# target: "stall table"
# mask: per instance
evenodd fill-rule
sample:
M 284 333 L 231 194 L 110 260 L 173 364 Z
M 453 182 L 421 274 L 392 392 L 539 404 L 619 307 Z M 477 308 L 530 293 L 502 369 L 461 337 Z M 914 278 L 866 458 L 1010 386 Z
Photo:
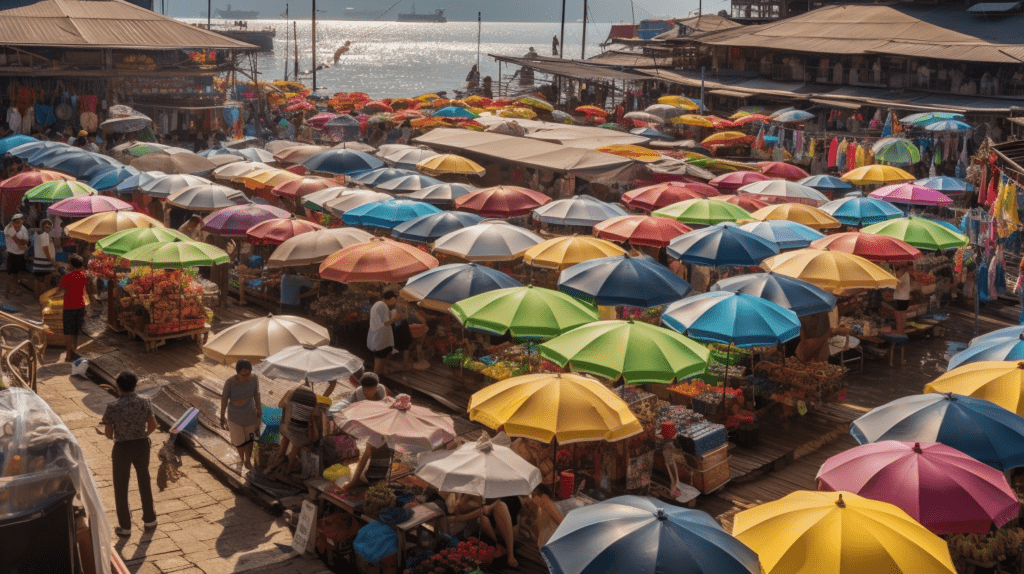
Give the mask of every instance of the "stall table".
M 204 324 L 203 328 L 171 333 L 152 335 L 146 333 L 132 326 L 123 325 L 124 330 L 132 337 L 138 338 L 143 342 L 146 352 L 153 352 L 160 346 L 164 345 L 167 340 L 188 337 L 192 338 L 195 342 L 201 346 L 205 344 L 211 328 L 210 324 Z

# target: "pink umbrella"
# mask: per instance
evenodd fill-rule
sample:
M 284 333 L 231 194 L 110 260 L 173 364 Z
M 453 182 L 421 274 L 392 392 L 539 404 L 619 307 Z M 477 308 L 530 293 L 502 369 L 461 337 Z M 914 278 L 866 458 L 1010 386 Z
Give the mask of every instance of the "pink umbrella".
M 51 205 L 47 210 L 48 214 L 64 217 L 84 217 L 98 213 L 116 211 L 130 211 L 134 209 L 132 205 L 114 197 L 99 195 L 91 195 L 89 196 L 79 196 L 67 198 Z
M 937 443 L 916 443 L 892 441 L 883 441 L 856 447 L 828 459 L 818 472 L 818 489 L 822 491 L 849 491 L 871 499 L 890 503 L 902 509 L 935 534 L 988 532 L 992 523 L 1001 526 L 1018 516 L 1019 503 L 1002 472 L 976 460 L 956 449 Z
M 880 199 L 892 203 L 932 206 L 947 206 L 953 203 L 952 199 L 940 192 L 930 188 L 910 183 L 900 183 L 882 187 L 870 193 L 869 197 Z
M 740 171 L 736 172 L 731 172 L 717 177 L 709 181 L 710 185 L 715 187 L 723 192 L 732 192 L 745 185 L 756 182 L 769 180 L 771 178 L 761 173 L 752 171 Z
M 323 112 L 313 116 L 306 121 L 307 124 L 317 129 L 321 129 L 325 123 L 338 116 L 338 114 L 327 112 Z
M 783 162 L 771 161 L 757 162 L 761 169 L 761 173 L 770 177 L 784 179 L 790 181 L 797 181 L 809 177 L 808 173 L 800 167 Z
M 205 217 L 202 224 L 202 230 L 214 234 L 229 237 L 244 237 L 248 229 L 261 222 L 276 219 L 288 219 L 292 215 L 287 211 L 273 206 L 257 204 L 246 204 L 223 208 L 213 212 Z
M 390 448 L 401 447 L 413 452 L 425 452 L 435 450 L 455 437 L 454 424 L 451 417 L 434 412 L 426 408 L 412 405 L 408 395 L 399 395 L 394 398 L 389 398 L 379 401 L 363 401 L 352 404 L 340 411 L 342 431 L 358 438 L 365 438 L 371 446 L 378 447 L 386 443 Z

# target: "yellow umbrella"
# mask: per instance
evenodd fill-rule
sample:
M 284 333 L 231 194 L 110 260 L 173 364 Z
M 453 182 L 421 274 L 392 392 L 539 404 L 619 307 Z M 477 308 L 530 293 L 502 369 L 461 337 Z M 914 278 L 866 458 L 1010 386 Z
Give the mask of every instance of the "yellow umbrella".
M 328 345 L 330 341 L 330 334 L 326 328 L 310 320 L 301 317 L 286 315 L 271 315 L 234 324 L 215 334 L 203 347 L 204 354 L 222 363 L 231 363 L 241 359 L 259 361 L 288 347 L 299 345 L 312 346 Z
M 738 145 L 743 143 L 747 143 L 753 140 L 753 137 L 738 131 L 727 131 L 715 133 L 701 141 L 703 146 L 714 145 Z
M 254 174 L 250 174 L 244 177 L 244 183 L 247 188 L 256 189 L 262 187 L 273 187 L 277 185 L 291 181 L 301 180 L 304 177 L 294 173 L 279 169 L 277 170 L 269 170 Z
M 923 392 L 952 393 L 969 396 L 990 401 L 1006 409 L 1020 414 L 1024 412 L 1024 361 L 979 361 L 958 367 L 946 373 L 926 386 Z
M 796 491 L 782 498 L 738 513 L 734 518 L 733 535 L 758 554 L 764 574 L 816 574 L 921 573 L 935 574 L 956 572 L 946 542 L 928 530 L 895 505 L 872 500 L 847 492 L 826 492 Z
M 428 158 L 416 164 L 416 166 L 419 170 L 427 175 L 433 176 L 445 174 L 470 175 L 482 176 L 487 172 L 482 166 L 470 160 L 454 154 L 443 154 Z
M 822 250 L 806 248 L 783 253 L 765 259 L 760 266 L 766 270 L 803 280 L 834 293 L 839 293 L 848 289 L 895 288 L 897 279 L 874 263 L 859 256 L 836 251 Z
M 643 162 L 653 162 L 663 159 L 660 153 L 654 150 L 635 145 L 623 144 L 614 144 L 597 148 L 596 151 L 615 155 L 632 159 Z
M 856 185 L 884 184 L 914 181 L 915 177 L 907 172 L 897 167 L 885 165 L 867 165 L 850 171 L 842 175 L 840 179 Z
M 618 395 L 594 379 L 570 373 L 560 374 L 541 373 L 510 378 L 493 384 L 473 394 L 470 399 L 469 408 L 470 418 L 492 428 L 503 427 L 509 435 L 527 437 L 547 444 L 556 439 L 559 444 L 596 440 L 615 441 L 639 434 L 643 430 L 641 424 Z
M 669 123 L 679 125 L 687 125 L 708 128 L 713 128 L 714 126 L 713 122 L 702 116 L 690 114 L 680 116 L 669 119 Z
M 438 95 L 431 93 L 424 94 L 414 97 L 413 99 L 425 102 L 428 102 L 439 99 Z
M 742 111 L 738 111 L 731 116 L 730 115 L 728 119 L 732 120 L 736 120 L 746 116 L 751 115 L 750 112 Z
M 257 166 L 250 166 L 250 169 L 234 170 L 218 174 L 218 179 L 225 179 L 237 183 L 244 183 L 248 177 L 266 173 L 276 173 L 281 169 L 258 164 Z M 226 175 L 226 177 L 219 177 L 222 175 Z
M 674 105 L 687 110 L 698 110 L 699 106 L 691 100 L 682 96 L 674 95 L 667 96 L 663 96 L 658 98 L 658 103 L 665 104 Z
M 538 244 L 528 249 L 524 254 L 524 262 L 536 267 L 561 270 L 584 261 L 626 254 L 625 251 L 613 243 L 596 237 L 575 235 L 554 238 Z
M 68 235 L 73 238 L 82 240 L 92 243 L 119 231 L 135 228 L 143 228 L 164 227 L 163 223 L 147 215 L 136 212 L 122 212 L 104 212 L 95 214 L 70 224 L 65 228 Z
M 817 230 L 838 228 L 842 226 L 840 222 L 825 212 L 812 206 L 793 203 L 770 205 L 760 209 L 751 214 L 753 218 L 759 221 L 776 220 L 786 220 L 802 224 Z

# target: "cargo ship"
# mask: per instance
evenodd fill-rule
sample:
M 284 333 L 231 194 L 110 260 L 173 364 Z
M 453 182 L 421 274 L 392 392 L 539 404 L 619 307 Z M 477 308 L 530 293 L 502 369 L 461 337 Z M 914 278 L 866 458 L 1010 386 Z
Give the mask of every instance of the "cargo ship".
M 380 20 L 383 15 L 383 11 L 360 11 L 356 10 L 352 7 L 347 7 L 338 18 L 342 20 L 351 21 L 373 21 Z M 332 16 L 327 16 L 328 20 Z
M 424 23 L 447 23 L 447 18 L 445 17 L 443 9 L 435 9 L 434 14 L 416 14 L 415 5 L 414 3 L 411 8 L 411 13 L 405 14 L 398 14 L 396 21 L 399 22 Z
M 241 20 L 250 19 L 256 19 L 259 15 L 259 11 L 253 10 L 232 10 L 231 4 L 227 4 L 227 9 L 216 9 L 213 16 L 224 19 L 243 19 Z

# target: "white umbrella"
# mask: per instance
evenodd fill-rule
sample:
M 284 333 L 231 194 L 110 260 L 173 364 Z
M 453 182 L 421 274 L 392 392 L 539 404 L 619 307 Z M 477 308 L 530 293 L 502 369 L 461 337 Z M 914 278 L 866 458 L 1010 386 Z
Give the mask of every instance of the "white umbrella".
M 750 183 L 738 188 L 737 195 L 752 197 L 771 203 L 778 203 L 782 201 L 792 203 L 801 203 L 817 207 L 829 201 L 827 197 L 815 189 L 799 183 L 780 179 L 772 179 Z
M 428 483 L 442 491 L 475 495 L 488 499 L 530 494 L 541 481 L 541 471 L 509 448 L 510 442 L 505 433 L 500 433 L 493 440 L 483 436 L 475 443 L 467 443 L 455 450 L 434 452 L 421 455 L 415 474 Z
M 295 345 L 284 349 L 266 358 L 255 367 L 256 371 L 266 376 L 293 381 L 324 382 L 335 380 L 346 380 L 354 373 L 363 368 L 363 360 L 347 351 L 329 346 Z
M 330 335 L 327 329 L 310 320 L 301 317 L 284 315 L 271 316 L 241 322 L 227 328 L 214 335 L 203 348 L 204 354 L 221 362 L 228 363 L 241 359 L 260 360 L 270 356 L 286 348 L 298 345 L 324 346 L 330 342 Z
M 454 424 L 451 417 L 434 412 L 424 407 L 413 406 L 408 395 L 401 394 L 394 398 L 389 398 L 379 401 L 363 401 L 352 404 L 339 412 L 341 430 L 357 438 L 366 439 L 368 444 L 376 448 L 386 444 L 391 448 L 401 447 L 412 452 L 424 452 L 436 449 L 455 437 Z
M 333 228 L 304 233 L 290 238 L 285 241 L 274 250 L 267 262 L 268 268 L 276 268 L 320 264 L 329 256 L 338 251 L 352 245 L 368 241 L 374 236 L 363 230 L 355 228 Z
M 141 185 L 139 190 L 153 198 L 167 198 L 172 194 L 183 189 L 193 186 L 211 184 L 212 182 L 202 177 L 192 175 L 170 174 L 165 174 Z
M 438 153 L 428 149 L 418 148 L 398 150 L 381 156 L 381 158 L 394 167 L 398 168 L 415 169 L 417 164 L 422 161 L 438 155 Z
M 453 231 L 439 238 L 434 244 L 434 252 L 456 256 L 471 261 L 509 261 L 518 258 L 531 247 L 542 242 L 543 238 L 527 229 L 513 225 L 501 220 L 486 220 L 478 224 Z
M 239 161 L 218 168 L 213 171 L 211 175 L 215 178 L 221 180 L 228 180 L 245 174 L 258 169 L 269 169 L 272 167 L 267 164 L 259 162 L 245 161 Z
M 220 185 L 207 183 L 188 187 L 175 192 L 167 198 L 167 202 L 172 205 L 193 211 L 213 211 L 227 207 L 252 203 L 242 191 Z

